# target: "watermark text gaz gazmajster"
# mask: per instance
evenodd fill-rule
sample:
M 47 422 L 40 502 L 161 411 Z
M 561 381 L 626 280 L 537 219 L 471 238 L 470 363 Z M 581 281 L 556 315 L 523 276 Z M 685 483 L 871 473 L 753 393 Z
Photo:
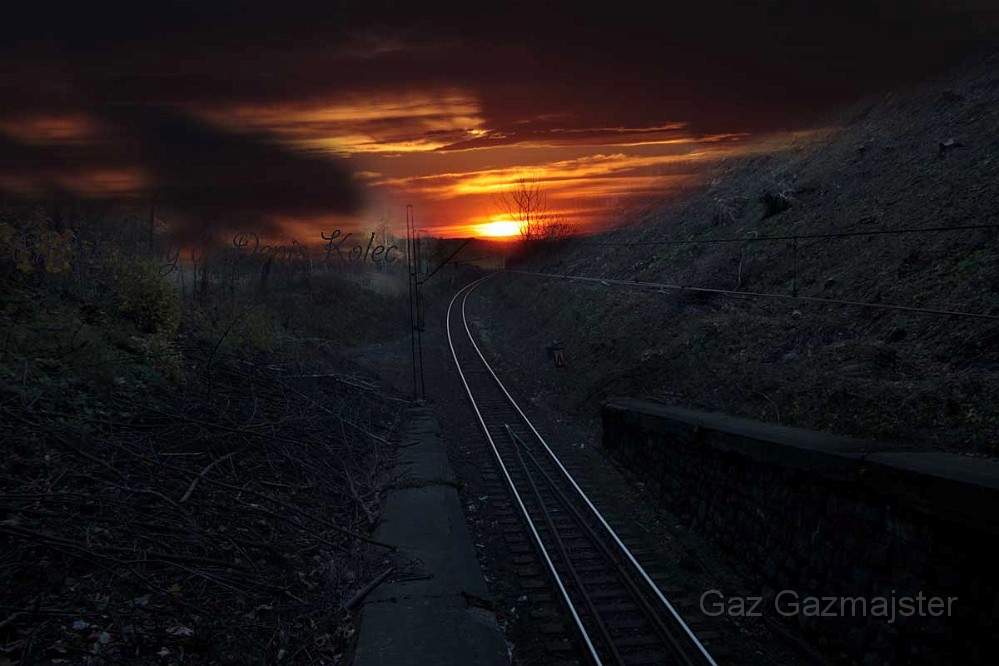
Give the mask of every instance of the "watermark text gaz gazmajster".
M 771 611 L 783 617 L 864 617 L 879 618 L 890 624 L 899 618 L 918 617 L 951 617 L 959 597 L 929 595 L 921 591 L 914 594 L 897 594 L 893 591 L 886 595 L 865 596 L 809 595 L 793 590 L 781 590 L 773 594 L 753 596 L 727 596 L 719 589 L 709 589 L 700 596 L 700 609 L 706 616 L 759 617 Z

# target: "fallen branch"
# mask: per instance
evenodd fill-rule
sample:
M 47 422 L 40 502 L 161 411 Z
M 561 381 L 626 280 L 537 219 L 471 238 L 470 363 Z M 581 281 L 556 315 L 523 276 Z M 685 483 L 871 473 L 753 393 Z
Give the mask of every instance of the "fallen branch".
M 236 453 L 234 452 L 217 459 L 202 469 L 200 473 L 194 478 L 184 494 L 179 501 L 181 504 L 187 501 L 195 489 L 199 481 L 213 468 L 218 464 L 232 457 Z
M 344 610 L 350 610 L 366 597 L 372 591 L 379 585 L 394 571 L 394 567 L 390 567 L 376 577 L 357 592 L 346 602 L 342 605 Z

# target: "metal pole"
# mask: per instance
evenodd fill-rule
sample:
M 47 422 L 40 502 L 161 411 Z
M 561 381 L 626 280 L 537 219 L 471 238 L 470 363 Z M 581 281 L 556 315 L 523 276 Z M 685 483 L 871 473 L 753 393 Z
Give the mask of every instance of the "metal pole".
M 415 218 L 414 221 L 414 245 L 415 267 L 415 275 L 414 280 L 416 295 L 416 316 L 417 330 L 418 334 L 423 328 L 421 305 L 421 295 L 420 288 L 422 283 L 420 276 L 422 263 L 421 250 L 420 234 L 419 230 L 415 228 Z
M 798 240 L 796 236 L 792 242 L 793 248 L 793 295 L 798 296 Z
M 409 312 L 411 328 L 411 357 L 413 381 L 413 390 L 414 400 L 419 398 L 416 361 L 417 357 L 416 346 L 416 322 L 414 316 L 415 297 L 414 290 L 413 257 L 411 205 L 406 205 L 406 240 L 407 262 L 407 277 L 409 292 Z
M 150 256 L 154 255 L 155 237 L 155 198 L 150 200 L 149 217 L 148 242 L 148 251 Z
M 416 324 L 417 346 L 419 373 L 420 398 L 425 399 L 425 382 L 423 362 L 422 343 L 423 319 L 423 311 L 421 293 L 420 294 L 421 283 L 419 276 L 421 263 L 419 232 L 415 230 L 415 218 L 414 220 L 414 232 L 416 263 L 416 274 L 414 278 L 416 297 Z

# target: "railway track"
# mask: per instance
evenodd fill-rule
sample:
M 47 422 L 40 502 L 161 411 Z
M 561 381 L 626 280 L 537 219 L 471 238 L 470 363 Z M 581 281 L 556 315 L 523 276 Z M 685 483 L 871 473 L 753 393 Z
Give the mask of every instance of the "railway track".
M 498 378 L 477 345 L 467 321 L 465 305 L 469 294 L 481 283 L 481 278 L 458 291 L 449 303 L 446 319 L 446 334 L 455 365 L 503 479 L 550 580 L 575 629 L 584 656 L 593 664 L 716 665 L 712 656 L 598 510 Z

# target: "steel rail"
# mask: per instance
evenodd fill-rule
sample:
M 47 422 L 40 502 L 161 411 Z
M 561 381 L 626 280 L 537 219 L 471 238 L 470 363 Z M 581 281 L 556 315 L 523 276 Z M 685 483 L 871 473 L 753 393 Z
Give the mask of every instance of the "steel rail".
M 452 298 L 448 306 L 446 326 L 449 344 L 458 371 L 477 416 L 493 451 L 535 538 L 541 548 L 547 563 L 553 574 L 564 599 L 570 604 L 570 610 L 594 658 L 599 662 L 599 657 L 587 632 L 574 608 L 547 552 L 544 547 L 519 494 L 515 487 L 482 415 L 477 406 L 457 356 L 450 330 L 451 312 L 457 297 L 461 295 L 461 319 L 468 339 L 479 359 L 507 400 L 537 439 L 553 462 L 582 500 L 641 579 L 681 629 L 697 652 L 709 666 L 718 666 L 716 662 L 701 642 L 631 552 L 566 468 L 552 449 L 506 388 L 484 356 L 475 340 L 468 323 L 466 305 L 469 294 L 494 273 L 479 279 L 460 289 Z
M 548 483 L 554 493 L 575 518 L 583 531 L 587 533 L 598 548 L 616 567 L 625 585 L 645 610 L 649 618 L 659 632 L 689 666 L 694 664 L 674 634 L 655 610 L 640 588 L 632 578 L 626 568 L 619 563 L 610 549 L 564 492 L 545 470 L 523 440 L 507 427 L 510 437 L 519 443 L 518 456 L 521 450 L 527 455 L 542 476 Z
M 586 629 L 550 556 L 541 539 L 519 492 L 502 458 L 473 395 L 458 357 L 451 334 L 451 314 L 454 303 L 458 296 L 464 292 L 465 296 L 486 277 L 482 277 L 460 289 L 452 298 L 447 308 L 445 326 L 448 342 L 458 373 L 480 425 L 493 452 L 500 469 L 510 488 L 541 554 L 578 629 L 591 658 L 597 666 L 602 666 L 603 663 Z M 462 302 L 462 318 L 464 324 L 464 296 Z M 464 328 L 468 331 L 466 322 Z
M 547 526 L 557 547 L 562 560 L 565 564 L 576 588 L 579 592 L 604 641 L 613 656 L 616 663 L 623 663 L 623 660 L 604 621 L 600 615 L 591 597 L 587 592 L 582 579 L 573 562 L 560 532 L 525 460 L 524 453 L 531 457 L 536 466 L 537 462 L 526 448 L 522 448 L 523 443 L 508 424 L 503 425 L 514 446 L 514 451 L 519 462 Z M 554 490 L 555 487 L 551 480 L 538 465 L 539 469 Z M 570 506 L 564 497 L 563 502 L 566 506 Z

